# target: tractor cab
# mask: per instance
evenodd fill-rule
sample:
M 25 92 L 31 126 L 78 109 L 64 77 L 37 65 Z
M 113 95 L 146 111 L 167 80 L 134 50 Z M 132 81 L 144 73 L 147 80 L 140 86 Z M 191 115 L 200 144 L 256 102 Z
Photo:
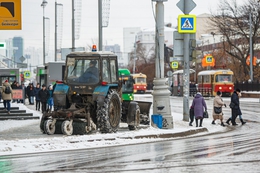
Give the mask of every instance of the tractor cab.
M 72 53 L 67 55 L 66 62 L 66 68 L 64 78 L 64 83 L 71 87 L 71 91 L 76 92 L 80 94 L 92 94 L 96 86 L 105 85 L 113 85 L 118 84 L 118 77 L 117 70 L 118 68 L 116 55 L 109 52 L 78 52 L 76 53 Z

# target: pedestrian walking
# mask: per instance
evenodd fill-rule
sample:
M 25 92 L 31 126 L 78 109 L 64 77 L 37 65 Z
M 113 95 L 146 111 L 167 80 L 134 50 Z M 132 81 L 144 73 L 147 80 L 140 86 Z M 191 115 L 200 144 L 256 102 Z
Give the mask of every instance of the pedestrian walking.
M 10 114 L 11 105 L 10 101 L 11 103 L 12 97 L 12 88 L 10 84 L 9 85 L 8 80 L 5 80 L 5 81 L 1 89 L 2 99 L 3 99 L 4 109 L 8 111 L 8 114 Z
M 34 88 L 33 83 L 30 83 L 27 87 L 27 91 L 26 92 L 28 97 L 29 103 L 30 105 L 34 105 L 34 95 L 35 97 L 34 92 Z
M 241 91 L 239 91 L 241 90 L 237 88 L 233 93 L 231 97 L 231 101 L 230 106 L 232 115 L 231 122 L 233 126 L 237 125 L 236 120 L 236 119 L 238 115 L 242 115 L 242 113 L 240 109 L 239 96 L 238 96 Z M 227 124 L 229 124 L 230 120 L 231 119 L 228 119 Z
M 42 113 L 45 113 L 46 111 L 47 102 L 49 97 L 49 93 L 47 89 L 46 90 L 46 85 L 44 84 L 43 83 L 42 88 L 39 92 L 38 95 L 40 99 L 42 106 Z
M 192 103 L 192 107 L 194 108 L 194 113 L 196 125 L 197 128 L 198 126 L 198 121 L 200 118 L 200 122 L 199 127 L 202 127 L 203 119 L 203 115 L 204 111 L 207 111 L 207 106 L 205 101 L 203 97 L 199 91 L 195 96 Z
M 221 97 L 222 96 L 222 92 L 221 91 L 217 91 L 217 95 L 215 97 L 213 101 L 213 114 L 212 112 L 213 119 L 212 124 L 217 124 L 214 122 L 218 119 L 220 120 L 221 124 L 221 126 L 225 127 L 223 126 L 225 126 L 223 122 L 223 115 L 222 106 L 225 106 L 226 108 L 226 104 L 223 101 Z
M 38 94 L 39 94 L 40 89 L 41 91 L 40 85 L 38 82 L 35 88 L 34 87 L 34 92 L 36 103 L 36 110 L 40 111 L 40 103 L 41 101 Z
M 242 115 L 242 113 L 239 105 L 239 111 L 238 112 L 239 114 L 238 115 L 240 120 L 242 124 L 243 125 L 247 123 L 243 120 Z M 229 125 L 230 125 L 230 121 L 232 120 L 232 114 L 231 116 L 227 121 L 226 123 Z M 239 94 L 238 92 L 238 97 L 240 98 L 242 96 L 241 91 Z
M 54 106 L 53 99 L 53 87 L 51 84 L 48 89 L 49 95 L 49 96 L 47 104 L 48 104 L 47 112 L 51 112 L 52 110 L 53 104 Z

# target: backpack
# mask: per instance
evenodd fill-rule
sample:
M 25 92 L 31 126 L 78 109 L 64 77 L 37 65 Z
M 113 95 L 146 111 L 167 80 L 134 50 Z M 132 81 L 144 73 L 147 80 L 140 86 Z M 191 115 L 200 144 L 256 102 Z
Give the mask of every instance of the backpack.
M 4 92 L 6 93 L 4 94 L 10 94 L 11 92 L 10 86 L 8 86 L 6 87 Z

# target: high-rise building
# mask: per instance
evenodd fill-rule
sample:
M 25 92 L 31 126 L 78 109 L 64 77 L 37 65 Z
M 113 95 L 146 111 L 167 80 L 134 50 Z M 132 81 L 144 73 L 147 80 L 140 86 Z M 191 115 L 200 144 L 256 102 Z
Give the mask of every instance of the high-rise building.
M 14 50 L 13 54 L 14 60 L 13 58 L 14 62 L 15 63 L 21 63 L 23 62 L 19 59 L 23 56 L 24 52 L 24 47 L 23 38 L 21 37 L 14 37 L 13 40 L 13 52 Z

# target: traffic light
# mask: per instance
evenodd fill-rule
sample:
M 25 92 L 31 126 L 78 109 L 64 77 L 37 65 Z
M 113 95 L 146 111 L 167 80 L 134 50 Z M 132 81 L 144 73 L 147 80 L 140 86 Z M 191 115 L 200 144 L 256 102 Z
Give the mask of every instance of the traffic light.
M 189 49 L 190 61 L 191 61 L 197 57 L 197 53 L 195 49 L 196 49 L 196 40 L 194 39 L 190 39 L 190 45 Z

